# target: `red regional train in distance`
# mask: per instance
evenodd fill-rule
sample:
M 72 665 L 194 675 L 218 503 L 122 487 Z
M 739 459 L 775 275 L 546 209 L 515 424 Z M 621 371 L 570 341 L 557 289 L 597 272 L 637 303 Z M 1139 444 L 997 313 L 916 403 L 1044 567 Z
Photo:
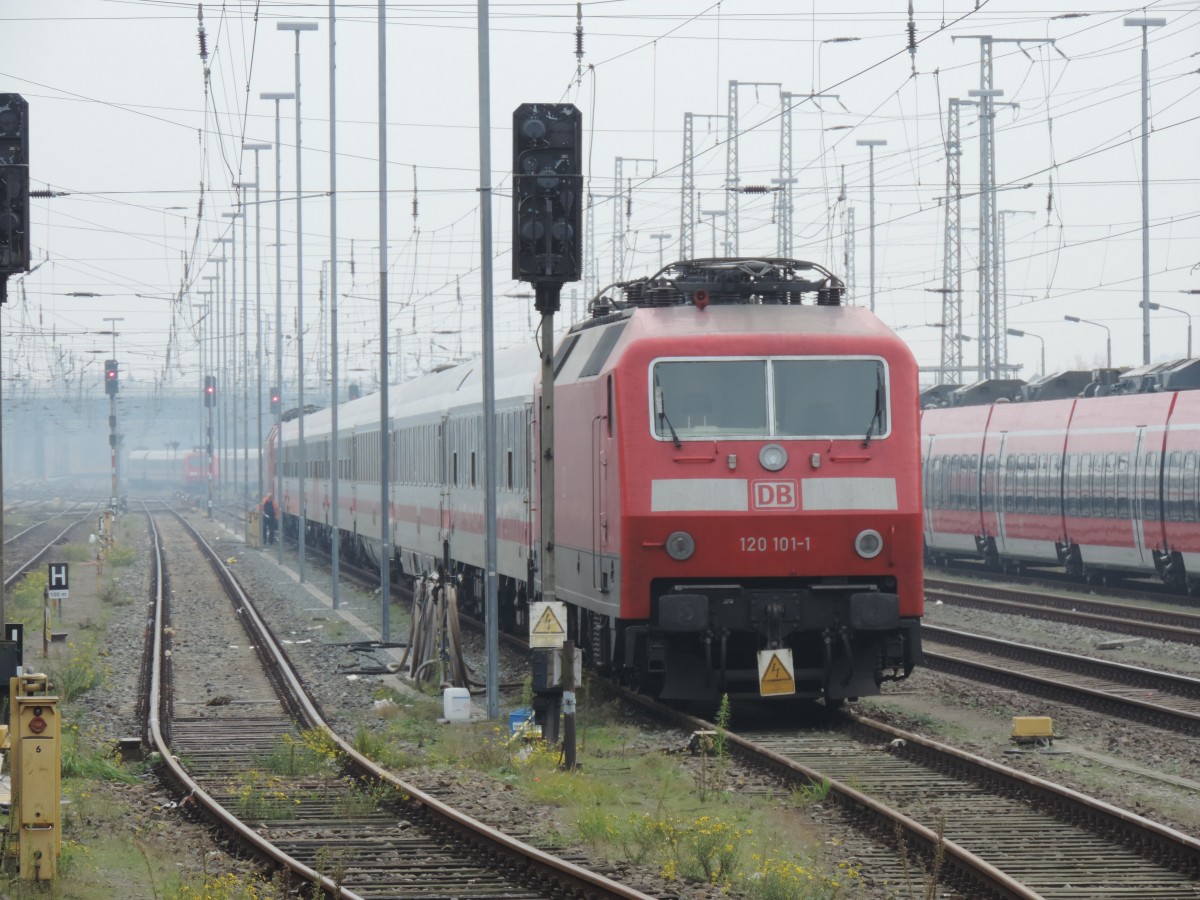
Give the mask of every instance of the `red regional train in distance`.
M 1027 564 L 1061 566 L 1068 573 L 1096 584 L 1115 576 L 1153 576 L 1194 595 L 1200 594 L 1200 391 L 1171 389 L 1189 380 L 1175 376 L 1200 367 L 1198 360 L 1156 365 L 1157 372 L 1137 370 L 1119 378 L 1112 372 L 1110 395 L 926 409 L 922 413 L 925 546 L 930 559 L 939 562 L 958 557 L 980 557 L 997 568 L 1013 571 Z M 1109 388 L 1094 381 L 1087 391 L 1105 393 Z
M 877 693 L 883 681 L 905 679 L 921 660 L 919 626 L 923 610 L 917 367 L 908 347 L 867 309 L 842 306 L 842 282 L 818 265 L 793 260 L 740 258 L 682 261 L 591 302 L 592 317 L 570 329 L 555 352 L 556 596 L 568 605 L 567 633 L 588 660 L 665 699 L 701 700 L 782 691 L 830 703 Z M 481 364 L 471 361 L 391 388 L 389 410 L 393 571 L 414 577 L 449 563 L 463 608 L 483 608 L 484 496 Z M 285 534 L 306 527 L 306 541 L 331 542 L 330 447 L 338 449 L 341 554 L 377 563 L 380 550 L 379 399 L 369 396 L 340 406 L 336 443 L 328 410 L 306 416 L 306 522 L 299 521 L 297 422 L 283 423 L 281 504 Z M 533 345 L 498 352 L 495 357 L 498 512 L 500 626 L 528 632 L 528 604 L 539 591 L 538 408 L 540 357 Z M 275 435 L 264 448 L 273 473 Z
M 137 488 L 162 488 L 196 494 L 204 492 L 207 488 L 207 476 L 204 452 L 195 450 L 143 450 L 130 450 L 127 459 L 127 477 L 131 486 Z M 212 464 L 214 487 L 219 483 L 219 467 L 214 457 Z M 251 450 L 255 467 L 259 450 Z

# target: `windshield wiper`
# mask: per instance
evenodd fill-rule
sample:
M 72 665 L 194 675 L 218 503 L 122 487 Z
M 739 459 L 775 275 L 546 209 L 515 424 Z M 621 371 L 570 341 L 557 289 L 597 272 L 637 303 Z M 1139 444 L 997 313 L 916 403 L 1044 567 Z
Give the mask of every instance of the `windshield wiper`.
M 877 424 L 882 425 L 884 412 L 883 407 L 883 387 L 884 389 L 882 365 L 877 368 L 877 382 L 875 396 L 875 407 L 873 416 L 865 435 L 863 442 L 863 447 L 868 447 Z
M 682 449 L 682 444 L 673 426 L 670 422 L 666 414 L 663 392 L 661 386 L 657 384 L 657 375 L 654 389 L 654 395 L 655 409 L 660 425 L 665 424 L 669 430 L 673 444 L 676 449 Z

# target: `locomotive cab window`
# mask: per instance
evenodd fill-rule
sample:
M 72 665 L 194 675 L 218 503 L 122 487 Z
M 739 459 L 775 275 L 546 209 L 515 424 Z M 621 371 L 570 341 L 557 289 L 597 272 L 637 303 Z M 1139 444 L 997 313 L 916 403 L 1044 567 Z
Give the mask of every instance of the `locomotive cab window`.
M 678 441 L 719 436 L 751 439 L 767 437 L 806 438 L 832 438 L 868 440 L 886 437 L 890 431 L 886 364 L 878 358 L 805 358 L 657 360 L 651 365 L 650 392 L 652 432 L 659 440 Z

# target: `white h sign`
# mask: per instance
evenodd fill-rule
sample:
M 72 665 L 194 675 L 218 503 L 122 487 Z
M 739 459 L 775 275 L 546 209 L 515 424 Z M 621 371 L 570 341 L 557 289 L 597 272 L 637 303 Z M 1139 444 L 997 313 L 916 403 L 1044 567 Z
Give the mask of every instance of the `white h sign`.
M 48 563 L 48 599 L 67 599 L 69 595 L 68 563 Z

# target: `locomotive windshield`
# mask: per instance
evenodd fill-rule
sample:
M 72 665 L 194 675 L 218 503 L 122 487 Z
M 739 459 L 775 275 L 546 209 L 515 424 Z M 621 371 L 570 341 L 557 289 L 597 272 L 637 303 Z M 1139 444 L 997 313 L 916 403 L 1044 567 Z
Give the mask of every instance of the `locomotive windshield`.
M 889 428 L 885 370 L 881 359 L 832 358 L 706 359 L 657 361 L 652 368 L 652 416 L 654 433 L 659 439 L 675 441 L 718 436 L 747 438 L 782 437 L 867 439 L 887 435 Z

